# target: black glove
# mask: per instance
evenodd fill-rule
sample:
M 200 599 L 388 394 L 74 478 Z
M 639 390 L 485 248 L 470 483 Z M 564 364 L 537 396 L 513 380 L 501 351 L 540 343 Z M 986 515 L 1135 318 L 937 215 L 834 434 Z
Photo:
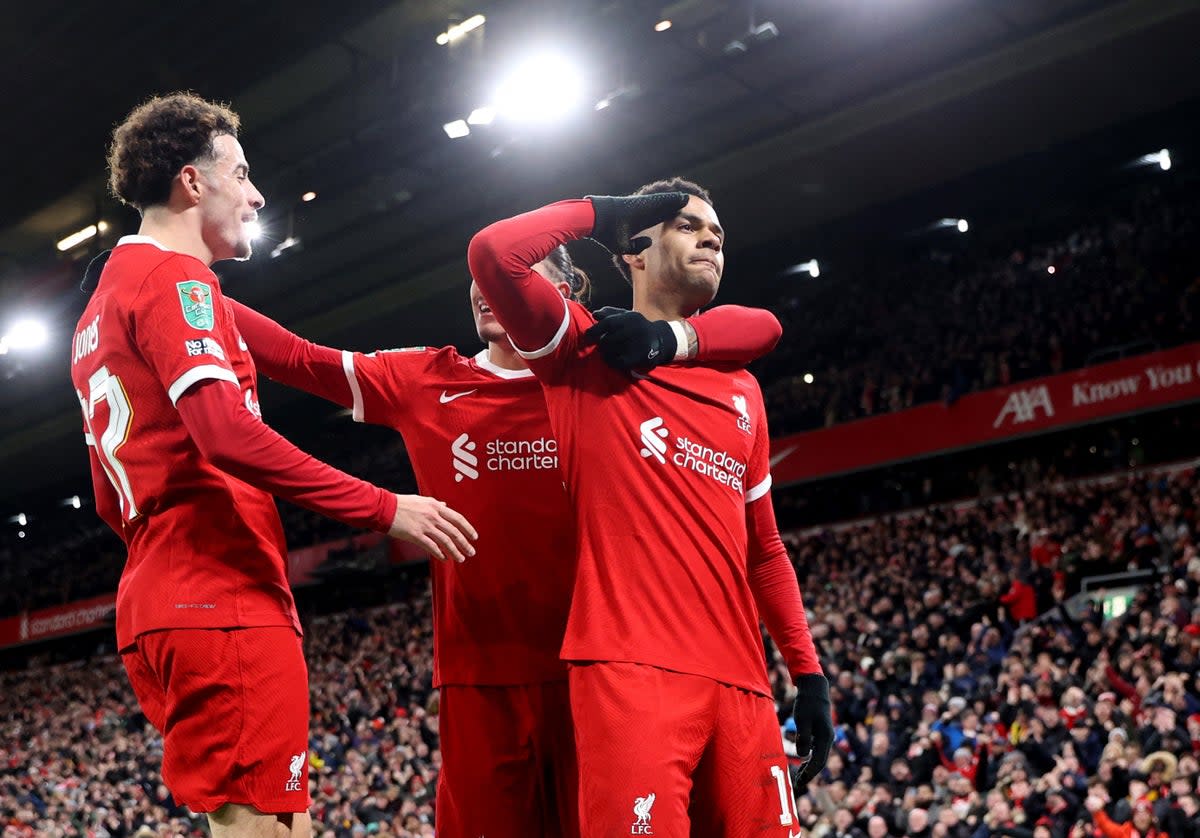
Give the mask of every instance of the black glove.
M 594 207 L 595 221 L 589 237 L 615 254 L 636 254 L 650 246 L 651 240 L 646 236 L 633 237 L 636 233 L 674 218 L 687 203 L 690 196 L 681 192 L 672 192 L 633 196 L 586 196 Z
M 811 780 L 819 774 L 826 764 L 834 737 L 831 700 L 828 681 L 823 674 L 798 675 L 795 684 L 798 690 L 792 715 L 796 725 L 796 753 L 802 758 L 809 754 L 807 763 L 802 766 L 796 781 L 796 793 L 801 794 Z
M 676 336 L 668 321 L 662 320 L 651 321 L 638 312 L 615 307 L 604 307 L 594 312 L 597 322 L 584 333 L 583 340 L 585 345 L 598 344 L 600 354 L 609 365 L 620 370 L 644 370 L 673 361 L 679 345 Z

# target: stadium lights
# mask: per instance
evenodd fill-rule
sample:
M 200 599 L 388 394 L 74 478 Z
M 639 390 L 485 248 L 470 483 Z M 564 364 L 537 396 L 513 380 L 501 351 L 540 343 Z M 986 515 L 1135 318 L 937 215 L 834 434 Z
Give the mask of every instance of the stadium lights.
M 1056 267 L 1053 265 L 1049 265 L 1047 268 L 1047 273 L 1053 276 L 1056 272 Z
M 56 247 L 59 252 L 65 252 L 95 237 L 98 233 L 102 233 L 108 231 L 109 225 L 104 221 L 99 221 L 69 235 L 58 241 Z
M 301 199 L 302 202 L 310 202 L 316 199 L 317 195 L 315 191 L 310 190 L 302 194 Z
M 1172 166 L 1172 160 L 1168 149 L 1164 148 L 1157 152 L 1145 155 L 1138 161 L 1145 165 L 1157 165 L 1163 171 L 1169 170 Z
M 783 276 L 790 276 L 803 273 L 808 273 L 810 277 L 815 278 L 820 277 L 820 267 L 817 259 L 813 259 L 808 261 L 794 265 L 785 270 Z
M 468 136 L 470 133 L 470 128 L 466 120 L 458 119 L 443 125 L 443 130 L 450 139 L 456 139 Z
M 82 501 L 81 497 L 77 495 L 73 495 L 62 502 L 62 506 L 69 507 L 76 509 L 80 509 L 82 505 Z
M 517 66 L 498 86 L 494 99 L 496 114 L 516 121 L 527 122 L 547 122 L 563 117 L 577 105 L 583 93 L 583 80 L 577 67 L 561 55 L 549 52 L 536 55 Z
M 467 119 L 468 125 L 489 125 L 494 121 L 495 115 L 495 109 L 489 106 L 483 106 L 473 109 Z
M 672 25 L 672 21 L 668 19 L 664 19 L 659 21 L 655 24 L 654 29 L 657 32 L 664 32 L 670 29 Z
M 4 355 L 13 350 L 26 350 L 35 349 L 45 345 L 48 339 L 48 332 L 46 326 L 39 321 L 28 318 L 24 318 L 14 323 L 7 333 L 0 337 L 0 355 Z
M 969 231 L 970 227 L 968 220 L 964 218 L 942 218 L 932 225 L 933 228 L 954 228 L 960 233 L 965 233 Z
M 251 240 L 256 240 L 263 235 L 263 228 L 261 223 L 257 221 L 250 221 L 245 224 L 245 231 Z
M 436 37 L 436 44 L 445 46 L 459 40 L 470 32 L 483 25 L 486 21 L 486 17 L 481 14 L 476 14 L 457 24 L 449 26 L 447 30 Z
M 9 519 L 10 523 L 15 523 L 22 527 L 27 525 L 28 521 L 27 516 L 23 513 L 18 513 L 17 515 L 13 516 Z
M 805 373 L 803 377 L 803 381 L 807 384 L 813 384 L 815 379 L 812 373 Z
M 300 250 L 301 242 L 300 238 L 293 236 L 288 236 L 273 248 L 269 256 L 273 259 L 278 258 L 286 252 L 292 249 Z
M 744 34 L 727 43 L 722 49 L 724 55 L 732 57 L 744 54 L 754 47 L 772 40 L 778 37 L 780 31 L 774 22 L 767 21 L 760 24 L 752 24 Z

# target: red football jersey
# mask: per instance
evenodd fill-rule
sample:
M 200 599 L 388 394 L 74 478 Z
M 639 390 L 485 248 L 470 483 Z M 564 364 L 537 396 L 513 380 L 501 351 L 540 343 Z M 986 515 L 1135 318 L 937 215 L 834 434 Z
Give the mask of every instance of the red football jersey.
M 351 386 L 354 419 L 392 427 L 402 434 L 421 491 L 460 511 L 478 530 L 477 553 L 463 564 L 432 562 L 435 636 L 435 684 L 490 685 L 533 683 L 567 677 L 559 653 L 566 623 L 574 575 L 573 519 L 558 467 L 558 445 L 551 431 L 540 386 L 532 372 L 507 370 L 491 364 L 485 350 L 468 359 L 452 348 L 421 348 L 367 354 L 342 352 L 343 366 Z
M 574 598 L 563 648 L 565 659 L 634 662 L 706 677 L 770 696 L 755 600 L 747 577 L 747 533 L 745 504 L 766 495 L 770 487 L 768 432 L 760 389 L 754 377 L 743 369 L 664 365 L 645 375 L 618 372 L 605 364 L 594 346 L 581 346 L 581 334 L 596 321 L 584 307 L 572 302 L 554 339 L 543 349 L 524 354 L 543 384 L 551 424 L 559 440 L 565 483 L 578 528 L 578 565 Z
M 281 525 L 272 496 L 219 470 L 200 455 L 174 405 L 193 384 L 210 379 L 225 380 L 241 389 L 248 409 L 259 415 L 255 367 L 236 329 L 217 277 L 198 259 L 167 250 L 147 236 L 126 236 L 115 247 L 80 321 L 72 343 L 71 374 L 82 408 L 90 456 L 97 459 L 120 500 L 121 534 L 129 553 L 117 593 L 117 647 L 127 648 L 140 633 L 167 628 L 286 625 L 301 630 L 286 575 L 286 549 Z

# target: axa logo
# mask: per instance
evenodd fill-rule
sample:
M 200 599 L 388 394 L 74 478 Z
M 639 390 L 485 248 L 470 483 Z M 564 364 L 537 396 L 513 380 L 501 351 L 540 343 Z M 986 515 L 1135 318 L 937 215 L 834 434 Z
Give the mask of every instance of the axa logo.
M 654 835 L 650 822 L 652 815 L 651 810 L 656 798 L 654 792 L 645 796 L 636 798 L 633 808 L 635 819 L 631 827 L 631 835 Z
M 665 464 L 667 447 L 665 440 L 669 432 L 664 426 L 664 420 L 660 417 L 654 417 L 641 423 L 639 427 L 641 446 L 640 454 L 644 458 L 654 457 L 661 463 Z
M 1009 396 L 993 424 L 994 429 L 1000 427 L 1007 419 L 1011 418 L 1013 426 L 1033 421 L 1037 416 L 1037 411 L 1042 410 L 1046 417 L 1053 417 L 1055 413 L 1053 403 L 1047 388 L 1044 384 L 1012 392 Z
M 478 467 L 479 461 L 475 453 L 477 446 L 475 442 L 471 440 L 468 434 L 464 432 L 453 441 L 451 448 L 453 460 L 453 465 L 456 470 L 455 481 L 460 483 L 465 478 L 473 480 L 478 479 L 479 475 Z
M 307 752 L 303 751 L 291 757 L 289 765 L 290 776 L 285 785 L 285 791 L 302 791 L 300 778 L 306 759 Z

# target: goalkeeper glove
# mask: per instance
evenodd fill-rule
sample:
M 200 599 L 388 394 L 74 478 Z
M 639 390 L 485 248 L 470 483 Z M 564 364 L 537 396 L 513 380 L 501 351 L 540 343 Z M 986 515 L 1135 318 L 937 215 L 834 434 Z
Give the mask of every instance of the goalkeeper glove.
M 587 196 L 594 209 L 595 221 L 589 237 L 615 254 L 636 254 L 650 246 L 651 240 L 645 236 L 634 237 L 636 233 L 674 218 L 688 202 L 688 195 L 681 192 L 672 192 L 633 196 Z

